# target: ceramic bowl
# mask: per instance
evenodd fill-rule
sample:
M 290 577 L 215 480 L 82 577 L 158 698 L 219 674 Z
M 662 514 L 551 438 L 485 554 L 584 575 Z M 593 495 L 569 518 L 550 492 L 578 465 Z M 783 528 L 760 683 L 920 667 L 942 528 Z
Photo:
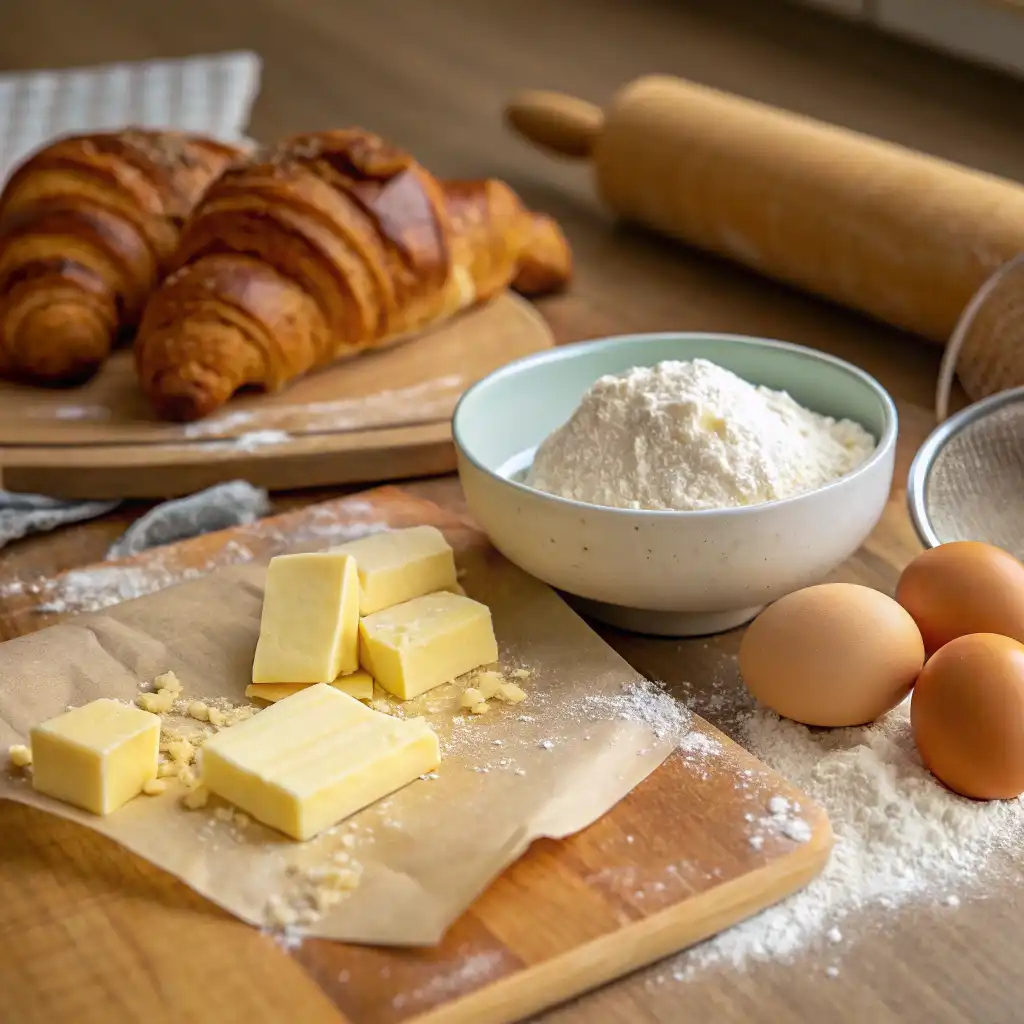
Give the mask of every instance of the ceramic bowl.
M 471 513 L 497 549 L 518 566 L 565 593 L 585 613 L 616 626 L 637 632 L 682 636 L 720 632 L 751 620 L 764 605 L 794 590 L 819 581 L 857 550 L 879 520 L 888 498 L 894 470 L 897 413 L 889 394 L 870 375 L 835 357 L 792 344 L 750 337 L 696 333 L 668 333 L 617 337 L 555 349 L 518 360 L 490 374 L 467 391 L 454 411 L 453 428 L 460 478 Z M 585 392 L 598 377 L 669 359 L 700 358 L 711 360 L 753 383 L 788 392 L 797 402 L 821 414 L 857 421 L 878 439 L 875 452 L 853 472 L 819 489 L 788 499 L 745 507 L 703 511 L 650 511 L 617 509 L 586 504 L 538 491 L 522 482 L 539 442 L 569 418 Z

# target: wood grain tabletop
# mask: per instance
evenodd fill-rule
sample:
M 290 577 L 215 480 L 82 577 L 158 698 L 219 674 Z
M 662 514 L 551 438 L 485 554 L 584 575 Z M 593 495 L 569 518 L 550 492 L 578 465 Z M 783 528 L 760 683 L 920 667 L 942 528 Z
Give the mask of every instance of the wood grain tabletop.
M 256 138 L 359 122 L 407 147 L 438 174 L 503 176 L 531 203 L 561 219 L 577 253 L 578 277 L 570 293 L 540 304 L 560 343 L 613 333 L 663 329 L 702 329 L 772 336 L 820 348 L 850 359 L 877 376 L 901 403 L 900 474 L 926 431 L 940 352 L 933 346 L 677 245 L 612 224 L 593 196 L 586 168 L 542 158 L 503 129 L 500 106 L 511 92 L 525 86 L 562 89 L 601 104 L 627 80 L 649 71 L 672 72 L 1014 178 L 1024 178 L 1023 85 L 775 0 L 588 0 L 492 2 L 481 0 L 375 0 L 184 0 L 163 4 L 120 0 L 4 0 L 0 14 L 0 72 L 251 47 L 264 58 L 263 83 L 251 126 Z M 657 966 L 549 1013 L 544 1020 L 564 1024 L 698 1020 L 749 1022 L 846 1021 L 1009 1022 L 1021 1019 L 1017 1000 L 1022 900 L 1007 897 L 967 903 L 954 913 L 909 910 L 881 921 L 876 933 L 845 950 L 841 975 L 828 979 L 814 949 L 790 964 L 764 964 L 681 983 Z M 145 506 L 127 505 L 101 520 L 19 543 L 0 554 L 0 576 L 47 574 L 100 559 L 109 543 Z M 615 646 L 651 675 L 671 672 L 672 645 L 621 640 Z M 912 549 L 909 530 L 896 525 L 892 550 L 880 554 L 891 568 Z M 437 481 L 422 492 L 451 507 L 461 500 L 452 481 Z M 254 938 L 247 953 L 260 971 L 274 969 L 275 952 Z M 276 496 L 278 511 L 337 494 L 307 492 Z M 282 992 L 290 978 L 281 966 Z

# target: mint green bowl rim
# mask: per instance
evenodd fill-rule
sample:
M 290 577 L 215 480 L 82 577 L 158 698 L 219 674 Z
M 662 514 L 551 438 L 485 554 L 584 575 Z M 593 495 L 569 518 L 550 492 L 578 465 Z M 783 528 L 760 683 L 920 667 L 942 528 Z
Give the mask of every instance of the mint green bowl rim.
M 702 518 L 751 515 L 801 502 L 856 480 L 889 455 L 895 444 L 898 433 L 898 413 L 892 397 L 875 377 L 846 360 L 808 347 L 784 341 L 730 333 L 662 331 L 609 336 L 583 342 L 569 343 L 519 358 L 493 371 L 469 387 L 459 399 L 452 416 L 452 436 L 459 453 L 481 472 L 525 494 L 542 498 L 568 508 L 629 518 L 641 516 Z M 883 407 L 884 426 L 871 456 L 850 472 L 816 489 L 787 498 L 745 506 L 697 510 L 663 510 L 629 509 L 591 504 L 552 494 L 504 476 L 485 465 L 469 451 L 463 439 L 460 415 L 464 406 L 478 392 L 507 378 L 514 378 L 522 369 L 585 357 L 590 354 L 632 342 L 668 342 L 673 340 L 722 342 L 784 352 L 809 361 L 827 364 L 849 375 L 873 392 Z M 639 359 L 634 366 L 654 365 Z

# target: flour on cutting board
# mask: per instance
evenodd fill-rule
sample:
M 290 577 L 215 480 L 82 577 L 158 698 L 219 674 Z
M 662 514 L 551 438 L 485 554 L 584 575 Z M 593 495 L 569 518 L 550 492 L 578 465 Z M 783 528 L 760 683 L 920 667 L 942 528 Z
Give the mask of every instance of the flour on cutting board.
M 245 544 L 246 528 L 240 528 L 235 534 L 242 539 L 229 541 L 198 566 L 181 564 L 175 547 L 155 548 L 148 555 L 144 564 L 104 565 L 68 572 L 60 576 L 29 579 L 16 578 L 0 582 L 0 599 L 26 594 L 43 598 L 35 610 L 44 614 L 71 614 L 95 612 L 122 602 L 151 594 L 171 586 L 198 578 L 218 569 L 250 562 L 258 556 Z M 285 533 L 267 533 L 265 523 L 254 525 L 252 535 L 271 542 L 282 550 L 308 545 L 327 546 L 388 529 L 389 524 L 371 519 L 375 513 L 374 506 L 347 501 L 341 513 L 330 508 L 311 510 L 307 520 Z
M 467 383 L 462 375 L 447 375 L 405 387 L 382 390 L 370 395 L 346 399 L 304 403 L 300 405 L 265 406 L 258 411 L 239 410 L 207 418 L 185 426 L 182 435 L 188 439 L 232 440 L 231 436 L 242 430 L 241 438 L 284 433 L 285 426 L 308 432 L 354 429 L 385 418 L 397 410 L 401 412 L 402 422 L 450 415 L 454 394 Z
M 29 410 L 28 414 L 31 419 L 53 419 L 66 422 L 82 422 L 87 421 L 102 422 L 111 418 L 111 412 L 108 407 L 97 405 L 63 405 L 55 407 L 43 406 Z
M 246 432 L 236 437 L 219 441 L 212 442 L 207 446 L 207 450 L 223 448 L 244 452 L 249 452 L 286 443 L 293 440 L 293 436 L 285 431 L 270 429 Z

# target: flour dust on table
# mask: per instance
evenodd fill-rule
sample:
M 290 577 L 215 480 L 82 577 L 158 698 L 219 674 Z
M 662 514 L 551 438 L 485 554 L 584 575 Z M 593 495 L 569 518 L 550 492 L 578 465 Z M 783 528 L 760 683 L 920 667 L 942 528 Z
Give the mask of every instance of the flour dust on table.
M 757 961 L 787 961 L 810 946 L 824 949 L 822 967 L 829 977 L 836 976 L 843 944 L 866 930 L 869 912 L 892 913 L 905 906 L 930 906 L 949 913 L 971 894 L 981 895 L 1000 872 L 1004 856 L 1024 842 L 1024 799 L 979 803 L 959 796 L 942 786 L 924 767 L 911 735 L 909 699 L 873 725 L 829 730 L 813 729 L 779 717 L 765 708 L 754 705 L 732 673 L 723 673 L 713 690 L 692 701 L 693 710 L 710 718 L 769 766 L 827 809 L 835 835 L 835 845 L 824 871 L 801 892 L 707 942 L 650 970 L 649 981 L 654 984 L 685 980 L 716 967 L 736 969 Z M 765 816 L 748 814 L 751 846 L 763 844 Z
M 754 385 L 708 360 L 694 359 L 633 368 L 620 375 L 601 377 L 591 386 L 569 420 L 539 446 L 526 483 L 542 491 L 594 505 L 645 510 L 699 510 L 753 505 L 787 498 L 819 488 L 848 473 L 866 460 L 875 447 L 875 439 L 857 423 L 822 416 L 801 406 L 786 393 Z

